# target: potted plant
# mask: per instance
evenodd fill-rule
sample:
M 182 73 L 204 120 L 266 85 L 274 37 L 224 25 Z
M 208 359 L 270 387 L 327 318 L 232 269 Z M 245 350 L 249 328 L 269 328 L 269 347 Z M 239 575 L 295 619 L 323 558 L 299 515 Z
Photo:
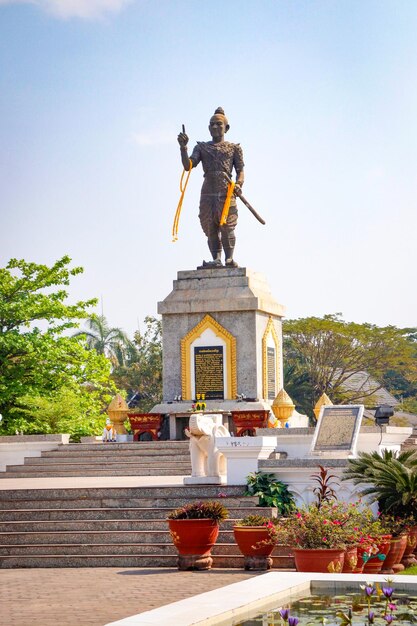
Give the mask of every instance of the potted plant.
M 312 504 L 307 507 L 302 508 L 281 521 L 278 529 L 279 541 L 284 540 L 292 547 L 297 571 L 310 572 L 341 572 L 343 568 L 347 537 L 346 532 L 340 520 L 334 518 L 331 504 L 325 504 L 318 508 L 316 504 Z
M 336 502 L 326 509 L 326 513 L 330 519 L 337 522 L 341 527 L 343 531 L 345 547 L 345 555 L 342 573 L 358 573 L 358 547 L 362 538 L 361 526 L 364 513 L 361 503 L 354 503 Z
M 393 574 L 404 569 L 404 565 L 400 564 L 408 544 L 409 536 L 409 530 L 413 524 L 413 520 L 410 516 L 404 517 L 382 514 L 380 517 L 381 521 L 391 535 L 390 548 L 380 573 L 387 574 Z
M 168 514 L 168 521 L 171 538 L 179 554 L 177 563 L 180 570 L 206 570 L 211 568 L 212 564 L 211 550 L 217 539 L 219 532 L 219 524 L 228 517 L 228 511 L 220 502 L 208 500 L 190 503 L 174 510 Z
M 278 534 L 276 525 L 277 519 L 259 515 L 250 515 L 238 521 L 233 527 L 234 536 L 240 550 L 244 557 L 244 566 L 245 570 L 267 570 L 271 568 L 272 564 L 271 554 L 277 542 Z
M 379 510 L 384 515 L 389 515 L 401 519 L 408 518 L 417 519 L 417 455 L 414 449 L 397 453 L 385 449 L 381 454 L 377 452 L 367 453 L 359 453 L 358 459 L 348 459 L 348 466 L 344 472 L 343 480 L 350 480 L 361 488 L 359 493 L 378 503 Z M 406 546 L 406 556 L 404 560 L 407 566 L 416 562 L 411 555 L 415 542 L 412 527 L 410 527 L 410 546 Z M 382 557 L 385 548 L 381 545 L 380 558 Z M 369 571 L 368 563 L 363 571 Z

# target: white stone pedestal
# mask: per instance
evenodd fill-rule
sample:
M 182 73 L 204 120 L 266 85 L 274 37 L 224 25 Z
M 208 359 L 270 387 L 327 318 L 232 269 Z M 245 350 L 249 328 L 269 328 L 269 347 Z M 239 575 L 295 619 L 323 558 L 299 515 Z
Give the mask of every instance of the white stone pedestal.
M 250 473 L 258 470 L 258 460 L 263 460 L 269 458 L 270 454 L 275 450 L 277 443 L 277 438 L 273 436 L 255 437 L 220 437 L 216 439 L 217 447 L 220 452 L 226 457 L 227 463 L 227 484 L 232 485 L 239 485 L 246 484 L 246 477 Z
M 49 451 L 56 450 L 62 444 L 67 445 L 69 442 L 70 434 L 60 434 L 58 435 L 28 435 L 6 436 L 0 437 L 0 472 L 6 471 L 7 465 L 23 465 L 26 457 L 40 457 L 43 451 Z
M 405 427 L 385 426 L 381 428 L 375 427 L 364 428 L 359 432 L 358 444 L 357 448 L 358 452 L 372 452 L 376 450 L 380 453 L 385 449 L 397 452 L 401 451 L 401 446 L 407 438 L 411 436 L 413 431 L 412 427 Z

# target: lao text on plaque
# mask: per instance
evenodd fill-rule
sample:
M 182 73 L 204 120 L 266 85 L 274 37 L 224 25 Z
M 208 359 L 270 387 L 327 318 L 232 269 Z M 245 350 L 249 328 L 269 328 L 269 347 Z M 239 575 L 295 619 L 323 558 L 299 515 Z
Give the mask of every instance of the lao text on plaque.
M 276 355 L 274 347 L 267 347 L 267 391 L 269 400 L 274 400 L 276 395 Z
M 195 378 L 195 394 L 205 394 L 206 400 L 215 399 L 224 399 L 224 373 L 223 346 L 214 346 L 212 347 L 194 347 L 194 354 Z
M 354 454 L 356 450 L 356 446 L 364 410 L 364 405 L 341 405 L 337 406 L 324 406 L 321 411 L 314 435 L 312 445 L 311 452 L 319 454 L 328 453 L 340 453 L 344 456 L 347 454 Z

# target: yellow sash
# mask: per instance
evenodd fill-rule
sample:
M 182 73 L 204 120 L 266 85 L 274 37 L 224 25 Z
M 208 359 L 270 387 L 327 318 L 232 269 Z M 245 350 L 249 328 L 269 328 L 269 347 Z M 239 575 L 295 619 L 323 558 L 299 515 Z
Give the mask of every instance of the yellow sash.
M 228 185 L 227 193 L 220 220 L 220 226 L 225 225 L 227 221 L 231 201 L 235 185 L 235 183 L 231 181 Z
M 183 201 L 184 196 L 192 168 L 192 162 L 190 158 L 189 164 L 189 168 L 184 185 L 183 183 L 186 170 L 184 169 L 181 176 L 180 183 L 180 191 L 181 193 L 179 202 L 176 211 L 173 224 L 172 231 L 172 237 L 173 237 L 172 241 L 175 242 L 178 240 L 178 227 Z

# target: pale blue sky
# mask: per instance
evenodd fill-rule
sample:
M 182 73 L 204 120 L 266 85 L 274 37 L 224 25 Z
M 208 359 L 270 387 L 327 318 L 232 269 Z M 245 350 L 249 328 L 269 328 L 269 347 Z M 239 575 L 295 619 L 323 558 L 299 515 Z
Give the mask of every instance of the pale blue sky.
M 193 0 L 0 0 L 0 264 L 13 257 L 49 264 L 66 253 L 86 269 L 84 275 L 73 279 L 71 299 L 102 297 L 108 321 L 131 333 L 147 314 L 156 315 L 156 303 L 167 295 L 178 270 L 193 269 L 210 255 L 197 218 L 202 169 L 193 170 L 181 217 L 178 243 L 171 243 L 170 232 L 179 194 L 180 161 L 176 136 L 184 122 L 192 145 L 198 140 L 208 140 L 208 121 L 216 106 L 225 108 L 231 127 L 226 139 L 242 144 L 246 166 L 245 194 L 268 224 L 263 228 L 241 204 L 235 257 L 239 264 L 266 275 L 275 298 L 286 306 L 290 318 L 341 311 L 348 320 L 386 325 L 416 326 L 417 134 L 417 2 L 402 0 L 291 0 Z

